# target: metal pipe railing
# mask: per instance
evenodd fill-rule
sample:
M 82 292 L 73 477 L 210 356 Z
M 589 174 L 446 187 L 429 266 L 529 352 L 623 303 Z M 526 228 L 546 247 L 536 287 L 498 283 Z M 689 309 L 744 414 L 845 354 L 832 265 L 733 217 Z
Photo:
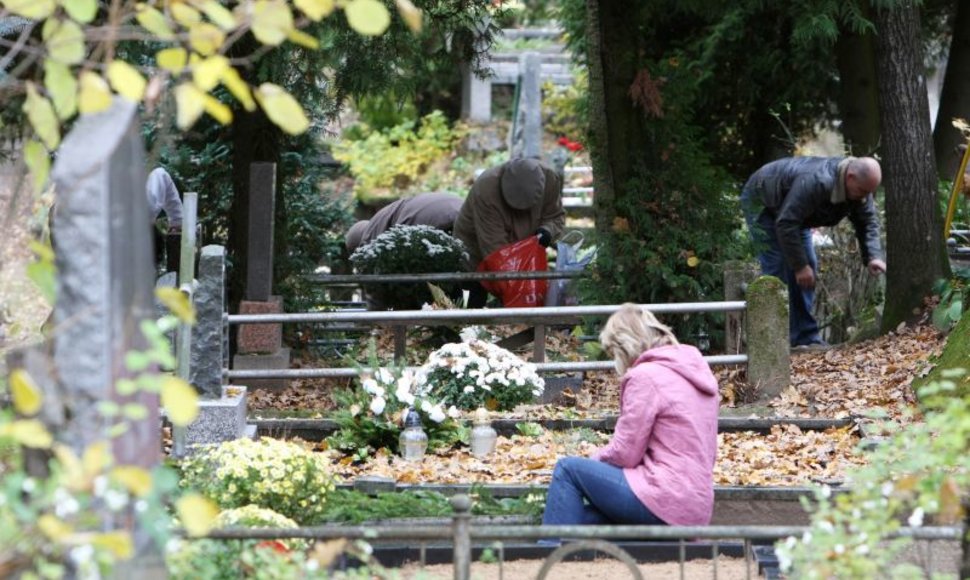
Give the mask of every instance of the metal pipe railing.
M 506 321 L 526 323 L 532 321 L 551 323 L 565 319 L 571 320 L 586 316 L 609 316 L 618 310 L 621 305 L 600 305 L 594 306 L 537 307 L 506 309 L 482 309 L 407 311 L 331 312 L 263 314 L 236 314 L 227 316 L 227 324 L 316 323 L 356 322 L 374 324 L 392 324 L 401 325 L 414 324 L 430 326 L 443 324 Z M 640 307 L 655 314 L 676 314 L 710 312 L 744 311 L 747 307 L 745 301 L 710 302 L 658 304 L 645 304 Z
M 302 279 L 321 285 L 364 284 L 443 282 L 489 281 L 512 280 L 554 279 L 567 279 L 580 278 L 586 275 L 581 271 L 564 271 L 482 272 L 462 272 L 407 274 L 364 274 L 342 275 L 314 274 L 306 275 Z
M 358 377 L 360 369 L 349 367 L 332 368 L 271 369 L 263 370 L 233 370 L 225 369 L 224 374 L 229 380 L 285 378 L 290 379 L 345 378 Z M 537 371 L 541 374 L 563 373 L 570 372 L 605 372 L 614 370 L 614 363 L 610 361 L 585 361 L 575 362 L 536 363 Z M 747 355 L 716 355 L 704 357 L 708 364 L 713 366 L 722 365 L 735 365 L 746 364 L 748 360 Z

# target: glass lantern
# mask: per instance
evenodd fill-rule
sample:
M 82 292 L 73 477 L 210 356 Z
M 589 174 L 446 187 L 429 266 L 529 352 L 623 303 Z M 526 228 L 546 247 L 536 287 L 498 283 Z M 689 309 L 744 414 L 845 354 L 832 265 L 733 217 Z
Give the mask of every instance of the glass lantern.
M 399 448 L 402 458 L 408 461 L 419 461 L 423 459 L 428 445 L 428 438 L 422 427 L 421 419 L 419 413 L 413 408 L 408 411 L 405 421 L 405 427 L 400 436 L 399 441 Z
M 494 452 L 497 440 L 497 433 L 491 425 L 488 415 L 488 411 L 484 408 L 480 408 L 476 411 L 470 436 L 470 440 L 471 454 L 476 457 L 484 457 L 489 455 Z

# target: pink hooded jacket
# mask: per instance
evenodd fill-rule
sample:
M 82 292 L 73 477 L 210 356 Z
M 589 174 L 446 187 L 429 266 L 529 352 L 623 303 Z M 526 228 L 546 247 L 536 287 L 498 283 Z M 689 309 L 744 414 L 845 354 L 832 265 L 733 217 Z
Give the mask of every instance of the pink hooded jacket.
M 594 459 L 623 468 L 626 479 L 635 495 L 658 517 L 670 525 L 705 525 L 710 522 L 713 510 L 713 469 L 716 457 L 719 398 L 717 381 L 698 350 L 690 345 L 672 345 L 654 348 L 642 353 L 623 376 L 620 391 L 620 413 L 611 442 L 595 454 Z

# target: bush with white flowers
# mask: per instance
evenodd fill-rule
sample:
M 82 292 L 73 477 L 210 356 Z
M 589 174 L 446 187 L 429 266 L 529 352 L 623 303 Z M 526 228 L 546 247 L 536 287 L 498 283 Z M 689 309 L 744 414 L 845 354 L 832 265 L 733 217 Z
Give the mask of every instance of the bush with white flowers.
M 511 410 L 517 405 L 533 401 L 543 393 L 544 381 L 537 373 L 536 366 L 521 359 L 513 353 L 494 344 L 476 338 L 464 342 L 446 344 L 431 354 L 418 373 L 424 389 L 446 405 L 453 405 L 462 410 L 471 410 L 482 406 L 495 410 Z
M 463 243 L 456 238 L 438 229 L 423 225 L 397 225 L 381 234 L 367 244 L 361 246 L 349 257 L 359 274 L 436 273 L 465 271 L 468 255 Z M 394 309 L 419 309 L 423 304 L 434 302 L 427 284 L 422 283 L 407 284 L 375 284 L 363 286 L 368 295 L 384 307 Z M 449 295 L 456 295 L 460 290 L 458 284 L 441 284 L 442 290 Z
M 360 461 L 382 447 L 395 454 L 398 450 L 398 440 L 408 409 L 415 408 L 419 413 L 429 438 L 429 449 L 452 445 L 457 439 L 457 426 L 453 420 L 461 414 L 456 407 L 446 408 L 444 404 L 430 397 L 423 388 L 420 378 L 410 369 L 378 368 L 374 371 L 362 370 L 359 378 L 360 388 L 334 393 L 338 408 L 333 417 L 339 427 L 338 431 L 328 439 L 330 447 L 352 455 Z

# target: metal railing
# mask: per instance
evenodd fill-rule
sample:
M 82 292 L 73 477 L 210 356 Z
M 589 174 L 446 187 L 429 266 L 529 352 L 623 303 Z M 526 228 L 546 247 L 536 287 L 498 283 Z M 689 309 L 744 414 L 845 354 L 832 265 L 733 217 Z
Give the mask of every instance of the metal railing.
M 591 550 L 608 554 L 626 564 L 636 579 L 642 577 L 636 561 L 623 546 L 605 541 L 676 541 L 677 560 L 680 565 L 680 578 L 684 577 L 688 548 L 709 549 L 713 573 L 717 578 L 717 561 L 724 541 L 740 541 L 743 546 L 746 578 L 752 578 L 752 556 L 754 543 L 801 536 L 810 528 L 801 526 L 625 526 L 603 525 L 591 526 L 569 525 L 550 526 L 528 525 L 473 525 L 471 514 L 472 500 L 466 494 L 451 498 L 452 509 L 451 525 L 416 525 L 406 522 L 401 525 L 334 525 L 313 527 L 248 529 L 230 528 L 211 531 L 206 537 L 217 540 L 258 540 L 291 539 L 325 540 L 342 538 L 366 540 L 379 546 L 391 542 L 403 543 L 412 548 L 418 543 L 420 565 L 425 565 L 429 544 L 450 548 L 455 580 L 469 580 L 473 547 L 498 547 L 498 565 L 503 563 L 509 541 L 527 542 L 568 540 L 545 558 L 537 578 L 545 578 L 552 566 L 574 552 Z M 964 531 L 961 526 L 900 527 L 890 537 L 905 537 L 919 540 L 961 542 Z

